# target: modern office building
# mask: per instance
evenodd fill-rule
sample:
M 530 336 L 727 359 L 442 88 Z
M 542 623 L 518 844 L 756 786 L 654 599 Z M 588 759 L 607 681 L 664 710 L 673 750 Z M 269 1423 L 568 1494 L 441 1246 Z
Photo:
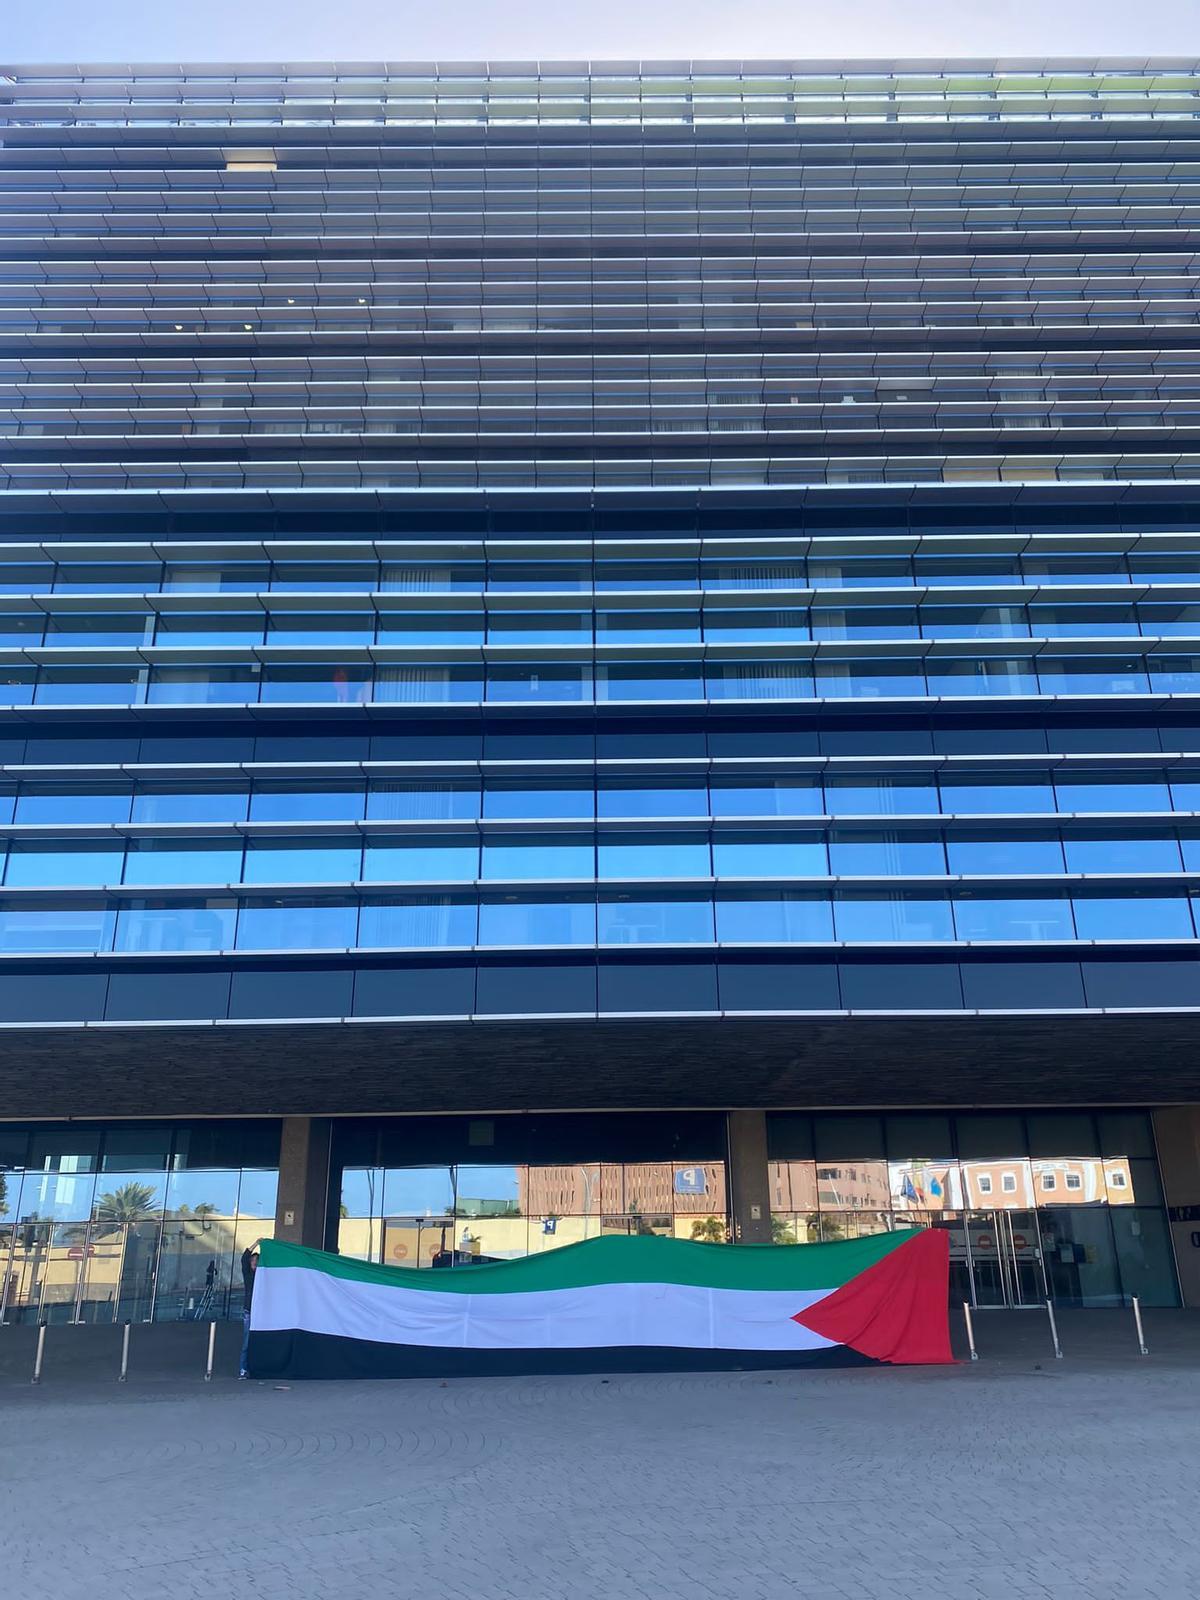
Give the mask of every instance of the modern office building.
M 806 1243 L 925 1219 L 952 1231 L 956 1300 L 1098 1306 L 1200 1299 L 1200 953 L 1193 902 L 1200 875 L 1200 63 L 602 63 L 5 67 L 0 83 L 0 1320 L 170 1318 L 239 1309 L 238 1249 L 265 1231 L 396 1262 L 464 1266 L 618 1229 Z

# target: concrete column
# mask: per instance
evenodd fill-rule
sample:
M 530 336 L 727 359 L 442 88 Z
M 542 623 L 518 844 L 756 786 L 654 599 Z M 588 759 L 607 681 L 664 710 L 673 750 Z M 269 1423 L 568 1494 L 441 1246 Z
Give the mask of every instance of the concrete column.
M 767 1137 L 765 1112 L 758 1110 L 739 1110 L 727 1112 L 728 1180 L 733 1242 L 766 1243 L 771 1241 L 770 1195 L 767 1160 Z
M 1200 1307 L 1200 1229 L 1200 1105 L 1163 1107 L 1154 1111 L 1153 1120 L 1166 1203 L 1172 1212 L 1195 1213 L 1191 1217 L 1184 1215 L 1170 1223 L 1184 1304 L 1189 1307 Z
M 296 1116 L 283 1118 L 275 1234 L 278 1239 L 315 1248 L 337 1243 L 326 1238 L 330 1205 L 330 1158 L 331 1124 L 329 1119 Z

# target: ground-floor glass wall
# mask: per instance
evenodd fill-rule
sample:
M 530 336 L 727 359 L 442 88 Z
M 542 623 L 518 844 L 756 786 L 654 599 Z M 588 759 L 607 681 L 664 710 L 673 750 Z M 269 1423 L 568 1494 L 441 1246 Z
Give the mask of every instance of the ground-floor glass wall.
M 852 1115 L 769 1114 L 768 1119 L 773 1234 L 779 1241 L 804 1243 L 859 1236 L 909 1225 L 930 1225 L 949 1231 L 951 1259 L 951 1301 L 985 1308 L 1042 1305 L 1048 1297 L 1061 1305 L 1083 1307 L 1121 1306 L 1136 1296 L 1146 1305 L 1178 1305 L 1176 1275 L 1149 1113 L 1120 1110 Z
M 55 1124 L 32 1128 L 0 1125 L 0 1322 L 92 1323 L 197 1320 L 240 1316 L 243 1291 L 239 1258 L 246 1245 L 273 1232 L 279 1155 L 279 1121 L 211 1121 L 185 1124 Z

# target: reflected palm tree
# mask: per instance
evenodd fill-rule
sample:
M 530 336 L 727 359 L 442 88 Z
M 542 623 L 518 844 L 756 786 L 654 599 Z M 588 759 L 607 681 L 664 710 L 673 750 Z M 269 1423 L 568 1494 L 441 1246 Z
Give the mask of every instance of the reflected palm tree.
M 94 1203 L 93 1224 L 112 1230 L 127 1224 L 135 1225 L 155 1215 L 158 1210 L 156 1189 L 151 1185 L 135 1181 L 131 1181 L 98 1197 Z
M 153 1257 L 142 1260 L 141 1224 L 158 1216 L 160 1210 L 155 1186 L 134 1180 L 97 1197 L 93 1209 L 92 1232 L 94 1238 L 114 1234 L 124 1234 L 118 1294 L 119 1299 L 129 1305 L 135 1316 L 142 1314 L 152 1294 Z

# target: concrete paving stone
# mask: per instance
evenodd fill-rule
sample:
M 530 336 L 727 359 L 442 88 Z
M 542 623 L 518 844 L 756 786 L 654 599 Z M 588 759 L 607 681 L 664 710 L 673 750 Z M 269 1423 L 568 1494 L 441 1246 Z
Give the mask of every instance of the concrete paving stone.
M 1047 1373 L 1028 1351 L 947 1370 L 669 1376 L 307 1385 L 161 1383 L 0 1385 L 0 1558 L 7 1592 L 53 1592 L 58 1600 L 342 1600 L 649 1600 L 992 1600 L 1196 1600 L 1200 1593 L 1200 1520 L 1194 1517 L 1195 1462 L 1200 1459 L 1200 1339 L 1186 1337 L 1156 1365 L 1103 1351 L 1092 1360 L 1076 1327 L 1076 1355 Z

